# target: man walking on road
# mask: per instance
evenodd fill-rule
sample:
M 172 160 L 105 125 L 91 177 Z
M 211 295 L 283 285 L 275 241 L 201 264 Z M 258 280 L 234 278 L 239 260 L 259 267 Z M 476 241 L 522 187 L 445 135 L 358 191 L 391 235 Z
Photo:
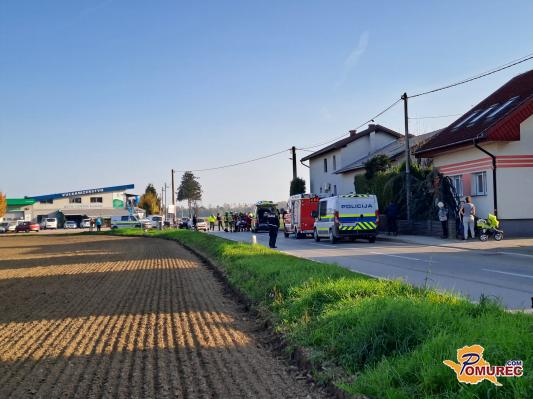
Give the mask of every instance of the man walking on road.
M 272 248 L 277 248 L 276 245 L 277 236 L 280 224 L 279 222 L 279 218 L 273 213 L 269 213 L 267 217 L 267 221 L 269 229 L 269 247 Z

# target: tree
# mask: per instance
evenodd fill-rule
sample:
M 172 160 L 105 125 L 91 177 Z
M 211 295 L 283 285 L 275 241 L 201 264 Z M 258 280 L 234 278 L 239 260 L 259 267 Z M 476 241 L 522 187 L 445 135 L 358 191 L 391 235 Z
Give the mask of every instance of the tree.
M 366 169 L 365 176 L 367 179 L 371 179 L 379 172 L 383 172 L 390 168 L 391 162 L 389 158 L 386 155 L 382 154 L 374 157 L 364 163 L 365 171 Z
M 297 177 L 291 181 L 290 186 L 290 195 L 302 194 L 306 192 L 306 183 L 304 179 Z
M 197 179 L 192 172 L 188 171 L 183 174 L 180 185 L 178 189 L 178 201 L 182 201 L 186 200 L 187 202 L 189 212 L 189 216 L 192 216 L 191 212 L 193 207 L 197 209 L 197 201 L 200 201 L 202 197 L 202 191 L 201 186 Z
M 6 214 L 7 210 L 7 200 L 5 194 L 4 195 L 1 191 L 0 194 L 0 217 L 2 217 Z
M 147 215 L 159 214 L 160 210 L 160 199 L 157 194 L 155 187 L 151 183 L 146 186 L 145 193 L 141 197 L 139 201 L 139 205 L 138 206 L 146 211 Z

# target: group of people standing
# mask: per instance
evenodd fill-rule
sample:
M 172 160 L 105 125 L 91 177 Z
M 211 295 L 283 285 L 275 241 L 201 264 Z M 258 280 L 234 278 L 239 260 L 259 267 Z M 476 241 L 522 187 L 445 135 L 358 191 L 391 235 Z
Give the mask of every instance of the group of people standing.
M 97 231 L 101 231 L 101 228 L 103 224 L 102 218 L 98 217 L 96 219 L 91 217 L 89 225 L 90 227 L 90 231 L 94 231 L 95 226 Z
M 235 212 L 231 212 L 226 212 L 222 215 L 218 212 L 216 216 L 212 214 L 207 218 L 209 223 L 209 231 L 215 231 L 216 226 L 219 231 L 233 232 L 246 231 L 250 231 L 253 217 L 252 213 Z
M 463 239 L 467 241 L 470 232 L 471 238 L 475 238 L 475 224 L 476 208 L 472 201 L 471 197 L 467 196 L 464 203 L 462 203 L 460 208 L 459 213 L 463 226 Z M 398 228 L 397 221 L 399 212 L 397 204 L 391 200 L 385 211 L 387 218 L 388 235 L 398 235 Z M 446 205 L 441 200 L 437 204 L 438 210 L 437 215 L 442 227 L 442 233 L 441 238 L 446 239 L 449 237 L 449 224 L 448 226 L 449 211 Z

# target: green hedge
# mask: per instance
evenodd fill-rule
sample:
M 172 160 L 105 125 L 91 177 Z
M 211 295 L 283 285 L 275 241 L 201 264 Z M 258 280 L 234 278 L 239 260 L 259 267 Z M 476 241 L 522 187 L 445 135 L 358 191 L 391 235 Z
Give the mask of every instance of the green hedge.
M 297 258 L 257 245 L 243 244 L 196 232 L 170 230 L 151 232 L 147 234 L 177 240 L 205 254 L 222 266 L 230 282 L 258 306 L 268 310 L 272 316 L 275 328 L 286 336 L 291 347 L 304 347 L 316 367 L 316 379 L 329 379 L 347 393 L 363 394 L 376 398 L 533 398 L 533 318 L 529 315 L 508 313 L 492 302 L 482 299 L 479 304 L 473 304 L 455 295 L 417 288 L 402 282 L 378 280 L 354 273 L 338 266 Z M 457 348 L 478 343 L 485 347 L 485 357 L 492 365 L 503 365 L 506 360 L 519 359 L 524 360 L 524 376 L 520 378 L 499 378 L 503 386 L 497 387 L 486 380 L 474 386 L 458 383 L 452 370 L 441 362 L 446 359 L 455 360 Z M 142 235 L 140 230 L 120 230 L 115 234 Z

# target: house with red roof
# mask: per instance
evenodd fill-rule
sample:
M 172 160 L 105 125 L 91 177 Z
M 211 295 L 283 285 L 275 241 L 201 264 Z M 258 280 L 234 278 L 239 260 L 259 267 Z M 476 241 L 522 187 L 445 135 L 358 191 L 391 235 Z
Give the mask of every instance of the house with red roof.
M 496 214 L 502 223 L 502 227 L 507 235 L 533 235 L 533 69 L 515 77 L 501 87 L 433 137 L 415 152 L 416 157 L 432 158 L 434 166 L 442 173 L 451 178 L 459 197 L 471 196 L 477 208 L 478 216 L 483 217 L 490 213 Z

